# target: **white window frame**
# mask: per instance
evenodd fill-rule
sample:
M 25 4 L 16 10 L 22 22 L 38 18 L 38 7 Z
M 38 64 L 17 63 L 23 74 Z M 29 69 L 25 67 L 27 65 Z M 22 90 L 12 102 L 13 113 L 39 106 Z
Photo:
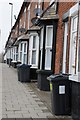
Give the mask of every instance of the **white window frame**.
M 52 42 L 53 42 L 53 26 L 52 25 L 46 26 L 46 43 L 45 43 L 45 68 L 46 70 L 51 70 L 51 63 L 50 63 L 50 66 L 49 67 L 47 67 L 47 63 L 48 61 L 47 61 L 48 60 L 48 57 L 47 54 L 46 54 L 48 50 L 51 50 L 52 49 Z M 51 31 L 51 38 L 52 40 L 50 41 L 51 42 L 51 45 L 47 45 L 48 38 L 47 35 L 48 35 L 48 28 L 51 28 L 52 31 Z M 50 51 L 50 54 L 52 54 L 51 51 Z M 52 55 L 51 55 L 51 59 L 52 59 Z M 50 62 L 51 62 L 51 61 Z
M 26 64 L 27 62 L 27 41 L 22 41 L 19 45 L 19 62 L 20 60 L 22 64 Z M 26 43 L 26 51 L 24 51 L 24 46 Z M 26 61 L 24 61 L 24 57 L 26 54 Z M 22 50 L 21 47 L 21 43 L 22 45 Z M 21 55 L 22 55 L 22 56 L 21 57 Z
M 33 53 L 34 51 L 36 55 L 37 48 L 36 50 L 36 44 L 37 40 L 36 42 L 36 37 L 37 36 L 33 36 L 33 41 L 35 40 L 35 48 L 34 48 L 32 43 L 32 57 L 33 55 Z M 33 63 L 31 64 L 34 66 L 37 64 L 35 63 L 36 64 Z M 33 57 L 32 58 L 32 62 L 33 61 Z M 35 61 L 36 63 L 36 58 Z M 35 37 L 35 39 L 34 38 Z
M 38 58 L 39 44 L 39 38 L 37 34 L 33 33 L 34 34 L 30 35 L 29 46 L 29 51 L 28 64 L 32 65 L 32 68 L 38 68 Z M 34 65 L 32 62 L 32 54 L 35 50 L 36 52 L 36 60 L 34 61 L 36 61 Z M 35 45 L 36 45 L 34 49 L 33 47 L 33 36 L 37 37 L 36 38 L 35 41 L 36 41 Z
M 13 47 L 13 60 L 16 61 L 15 55 L 16 57 L 15 48 L 16 47 Z
M 22 62 L 25 64 L 27 63 L 27 42 L 24 42 L 23 45 L 23 60 L 25 55 L 26 57 L 25 61 Z M 25 43 L 26 45 L 26 50 L 25 47 Z M 25 50 L 25 51 L 24 52 L 24 50 Z
M 11 48 L 11 59 L 13 59 L 13 48 Z
M 16 61 L 18 61 L 18 46 L 16 46 Z
M 22 55 L 23 47 L 23 43 L 21 41 L 20 46 L 20 52 L 19 50 L 20 54 L 20 60 L 22 63 Z M 22 50 L 21 47 L 21 43 L 22 45 Z
M 41 35 L 40 48 L 40 54 L 41 52 L 40 59 L 40 70 L 42 66 L 42 58 L 43 46 L 43 34 L 44 28 L 41 28 Z
M 64 28 L 65 26 L 64 31 L 64 41 L 63 54 L 63 65 L 62 72 L 65 73 L 66 73 L 66 61 L 67 49 L 67 45 L 68 33 L 68 21 L 63 24 L 65 24 Z
M 71 73 L 72 74 L 71 70 L 72 70 L 72 66 L 71 66 L 72 64 L 71 64 L 71 61 L 72 61 L 72 56 L 71 55 L 72 55 L 72 43 L 73 41 L 72 41 L 72 38 L 73 37 L 72 34 L 76 33 L 77 34 L 77 29 L 76 30 L 73 30 L 73 19 L 75 19 L 77 17 L 77 22 L 78 22 L 78 15 L 76 15 L 71 18 L 71 38 L 70 38 L 70 56 L 69 57 L 70 59 L 69 59 L 69 73 Z M 73 75 L 77 75 L 78 74 L 78 65 L 77 65 L 78 63 L 77 63 L 77 60 L 74 66 L 76 65 L 77 67 L 76 67 L 76 74 L 74 72 Z M 76 56 L 76 50 L 75 50 L 75 56 Z M 75 42 L 77 42 L 76 40 Z M 79 50 L 77 49 L 77 51 Z M 77 40 L 77 39 L 76 39 Z M 78 56 L 77 56 L 78 57 Z M 77 58 L 78 59 L 78 58 Z

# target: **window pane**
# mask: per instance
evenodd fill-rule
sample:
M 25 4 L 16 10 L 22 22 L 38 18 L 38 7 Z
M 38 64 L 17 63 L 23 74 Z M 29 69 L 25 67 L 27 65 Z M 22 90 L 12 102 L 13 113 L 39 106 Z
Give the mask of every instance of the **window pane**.
M 20 61 L 22 61 L 22 52 L 20 52 Z
M 52 46 L 53 33 L 53 27 L 47 27 L 47 37 L 46 46 Z
M 36 48 L 36 36 L 33 36 L 33 48 Z
M 16 54 L 16 61 L 18 61 L 18 54 Z
M 40 44 L 40 48 L 43 48 L 43 29 L 41 29 L 41 39 Z
M 20 51 L 21 50 L 22 52 L 22 48 L 23 44 L 21 43 Z
M 27 60 L 27 56 L 28 55 L 24 54 L 24 59 L 23 61 L 26 65 Z
M 24 52 L 26 52 L 26 42 L 24 45 Z
M 42 66 L 42 51 L 44 50 L 41 50 L 40 61 L 40 70 Z
M 16 53 L 18 53 L 18 46 L 16 49 Z
M 32 64 L 36 64 L 36 51 L 32 51 Z
M 75 17 L 73 20 L 73 30 L 77 30 L 77 23 L 78 17 Z
M 45 68 L 47 69 L 51 69 L 51 54 L 50 49 L 46 49 L 46 57 Z

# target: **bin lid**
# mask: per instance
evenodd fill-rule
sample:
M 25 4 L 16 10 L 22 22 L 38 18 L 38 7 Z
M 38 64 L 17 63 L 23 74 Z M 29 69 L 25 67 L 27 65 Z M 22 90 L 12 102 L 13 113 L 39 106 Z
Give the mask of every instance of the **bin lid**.
M 17 67 L 19 67 L 23 64 L 17 64 Z
M 19 64 L 18 67 L 24 68 L 31 67 L 31 65 L 25 64 Z
M 62 80 L 62 78 L 66 80 L 66 78 L 67 80 L 69 75 L 65 74 L 53 74 L 48 77 L 47 78 L 48 80 L 52 82 L 52 81 L 56 80 L 60 80 L 60 77 Z

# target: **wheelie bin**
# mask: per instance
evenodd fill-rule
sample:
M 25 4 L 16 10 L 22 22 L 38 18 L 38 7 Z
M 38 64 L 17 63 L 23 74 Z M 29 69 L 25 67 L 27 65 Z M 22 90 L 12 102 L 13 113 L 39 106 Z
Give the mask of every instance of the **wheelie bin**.
M 31 81 L 30 78 L 30 69 L 31 65 L 23 64 L 19 64 L 18 66 L 17 64 L 18 76 L 18 81 L 23 82 L 30 82 Z
M 71 81 L 69 79 L 69 75 L 67 74 L 54 74 L 56 75 L 52 75 L 47 78 L 50 82 L 51 85 L 52 83 L 52 90 L 51 94 L 52 92 L 51 96 L 52 94 L 51 99 L 52 109 L 52 113 L 56 115 L 70 115 L 71 113 Z

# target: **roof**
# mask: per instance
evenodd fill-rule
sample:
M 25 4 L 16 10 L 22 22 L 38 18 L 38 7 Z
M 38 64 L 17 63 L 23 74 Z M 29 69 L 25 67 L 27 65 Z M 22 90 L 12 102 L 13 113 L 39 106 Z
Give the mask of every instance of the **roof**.
M 29 6 L 30 2 L 23 2 L 23 4 L 22 5 L 19 13 L 15 23 L 13 27 L 12 26 L 12 30 L 16 28 L 15 27 L 19 20 L 21 16 L 21 14 L 24 10 L 26 5 L 28 8 L 28 4 Z
M 33 25 L 33 26 L 30 27 L 27 31 L 27 32 L 34 31 L 39 31 L 41 27 Z
M 20 42 L 21 41 L 27 41 L 29 39 L 29 35 L 28 34 L 24 34 L 24 35 L 19 36 L 15 42 L 14 45 L 18 45 Z
M 57 15 L 56 13 L 55 6 L 50 6 L 46 11 L 46 13 L 45 11 L 43 15 L 40 19 L 40 20 L 53 19 L 59 19 L 58 13 Z

